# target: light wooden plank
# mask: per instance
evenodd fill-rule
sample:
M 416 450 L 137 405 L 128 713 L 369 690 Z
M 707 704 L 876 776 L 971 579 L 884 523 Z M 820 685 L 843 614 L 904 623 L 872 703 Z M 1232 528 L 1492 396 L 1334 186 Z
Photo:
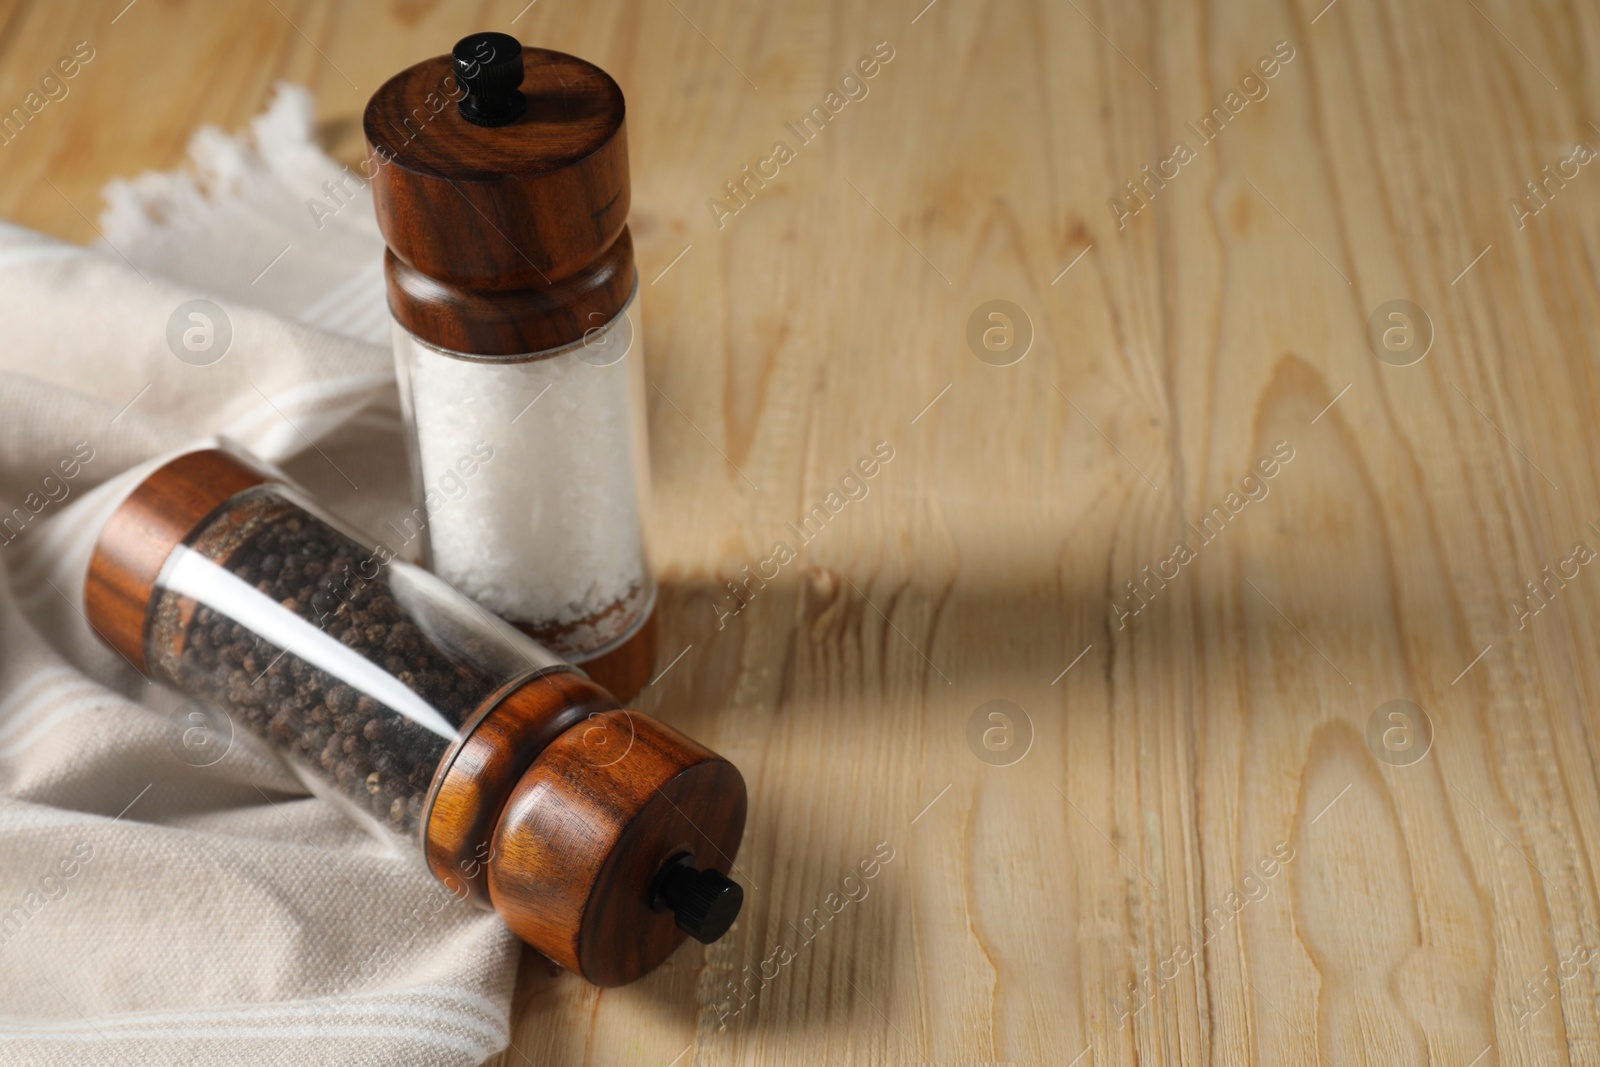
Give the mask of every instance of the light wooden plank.
M 602 993 L 526 959 L 516 995 L 516 1046 L 496 1063 L 1052 1062 L 1057 1063 L 1590 1063 L 1600 1057 L 1594 968 L 1550 984 L 1557 1001 L 1534 1011 L 1527 991 L 1600 933 L 1593 863 L 1600 837 L 1594 742 L 1600 583 L 1587 567 L 1522 628 L 1509 604 L 1581 543 L 1600 547 L 1594 444 L 1597 176 L 1585 167 L 1519 228 L 1507 201 L 1598 131 L 1585 60 L 1600 44 L 1594 19 L 1578 9 L 1475 3 L 973 4 L 498 3 L 486 5 L 137 2 L 84 2 L 4 5 L 0 103 L 16 102 L 56 56 L 89 39 L 97 54 L 73 89 L 0 153 L 0 215 L 77 240 L 89 239 L 106 178 L 176 165 L 196 124 L 243 125 L 280 78 L 311 84 L 332 151 L 355 158 L 360 104 L 384 76 L 477 28 L 498 28 L 599 61 L 629 93 L 636 243 L 645 289 L 656 498 L 651 530 L 665 590 L 664 657 L 691 650 L 643 704 L 740 762 L 752 787 L 747 914 L 721 944 L 687 947 L 643 983 Z M 757 560 L 879 440 L 895 458 L 749 607 L 718 629 L 721 582 Z M 1282 441 L 1294 457 L 1120 629 L 1112 606 Z M 1425 307 L 1436 335 L 1428 357 L 1408 368 L 1379 363 L 1365 340 L 1372 311 L 1400 297 Z M 1410 767 L 1378 762 L 1365 737 L 1374 710 L 1396 698 L 1421 705 L 1435 730 L 1431 752 Z M 967 350 L 968 316 L 991 298 L 1020 305 L 1035 331 L 1026 359 L 997 368 Z M 968 749 L 967 719 L 992 699 L 1025 708 L 1033 744 L 1014 766 L 990 766 Z M 786 129 L 882 39 L 895 56 L 813 144 Z M 1188 130 L 1282 40 L 1295 56 L 1207 145 Z M 783 138 L 798 157 L 720 226 L 706 203 Z M 1107 202 L 1181 140 L 1197 151 L 1122 229 Z M 809 942 L 797 928 L 882 841 L 895 858 Z M 724 1003 L 780 944 L 796 955 L 735 1014 Z M 1147 972 L 1149 1003 L 1121 1019 L 1122 995 Z

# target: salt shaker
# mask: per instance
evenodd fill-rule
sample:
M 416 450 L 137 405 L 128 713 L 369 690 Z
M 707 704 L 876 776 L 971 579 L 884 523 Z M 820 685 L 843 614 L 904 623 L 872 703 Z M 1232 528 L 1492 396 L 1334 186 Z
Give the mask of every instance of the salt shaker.
M 385 275 L 418 513 L 405 532 L 419 537 L 425 566 L 587 672 L 626 701 L 646 683 L 656 658 L 655 587 L 642 536 L 641 515 L 648 483 L 643 365 L 636 305 L 637 278 L 627 220 L 630 197 L 623 94 L 604 70 L 570 55 L 522 46 L 508 34 L 479 33 L 393 77 L 374 93 L 363 116 L 376 214 L 387 245 Z
M 625 984 L 655 967 L 689 935 L 710 942 L 723 934 L 739 912 L 743 891 L 726 876 L 742 835 L 746 806 L 745 784 L 735 766 L 656 719 L 630 711 L 584 674 L 428 572 L 394 557 L 393 549 L 355 533 L 282 476 L 249 456 L 226 448 L 186 452 L 157 467 L 114 509 L 97 536 L 84 587 L 85 615 L 96 632 L 146 676 L 213 703 L 275 748 L 317 794 L 330 798 L 378 835 L 395 835 L 453 894 L 496 912 L 527 943 L 599 986 Z

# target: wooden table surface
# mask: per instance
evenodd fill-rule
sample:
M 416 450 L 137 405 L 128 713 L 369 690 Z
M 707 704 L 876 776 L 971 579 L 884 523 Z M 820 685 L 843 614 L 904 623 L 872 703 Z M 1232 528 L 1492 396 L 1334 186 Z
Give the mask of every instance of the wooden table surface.
M 0 217 L 86 241 L 107 178 L 177 165 L 196 125 L 243 126 L 282 78 L 312 87 L 330 152 L 356 159 L 361 105 L 383 78 L 475 29 L 499 29 L 603 64 L 629 94 L 634 230 L 643 282 L 656 492 L 651 532 L 665 590 L 662 667 L 682 652 L 645 704 L 741 764 L 753 795 L 738 869 L 749 896 L 736 930 L 711 948 L 690 944 L 644 982 L 604 993 L 524 958 L 508 1064 L 977 1063 L 1546 1065 L 1600 1060 L 1600 792 L 1595 775 L 1600 604 L 1600 458 L 1594 447 L 1600 201 L 1593 8 L 1477 0 L 1115 4 L 928 1 L 738 4 L 708 1 L 346 4 L 55 1 L 4 5 L 0 101 L 6 110 L 78 39 L 97 51 L 68 96 L 0 153 Z M 765 569 L 743 606 L 723 583 Z M 808 142 L 799 121 L 819 104 L 830 121 Z

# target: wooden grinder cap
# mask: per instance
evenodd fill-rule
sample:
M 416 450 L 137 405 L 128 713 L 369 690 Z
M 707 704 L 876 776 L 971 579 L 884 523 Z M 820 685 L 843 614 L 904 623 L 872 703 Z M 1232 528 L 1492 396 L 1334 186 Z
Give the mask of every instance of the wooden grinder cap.
M 523 774 L 500 813 L 485 866 L 490 904 L 515 935 L 600 987 L 626 984 L 653 970 L 691 934 L 706 944 L 720 938 L 739 913 L 743 891 L 727 878 L 744 829 L 747 801 L 744 780 L 734 765 L 651 716 L 620 709 L 594 714 L 554 739 Z
M 734 765 L 658 720 L 621 708 L 611 694 L 578 673 L 550 673 L 524 682 L 490 708 L 438 771 L 422 838 L 430 869 L 453 892 L 497 913 L 514 933 L 550 958 L 601 986 L 623 985 L 654 969 L 690 935 L 706 943 L 719 939 L 739 913 L 743 890 L 726 878 L 742 838 L 747 802 L 744 780 Z
M 402 71 L 379 88 L 367 105 L 363 122 L 377 218 L 389 249 L 385 264 L 390 306 L 399 323 L 422 340 L 454 352 L 508 356 L 541 351 L 580 341 L 586 330 L 607 321 L 624 307 L 635 285 L 632 246 L 625 225 L 630 203 L 624 97 L 615 80 L 593 64 L 563 53 L 523 46 L 506 34 L 482 33 L 464 38 L 449 56 L 435 56 Z

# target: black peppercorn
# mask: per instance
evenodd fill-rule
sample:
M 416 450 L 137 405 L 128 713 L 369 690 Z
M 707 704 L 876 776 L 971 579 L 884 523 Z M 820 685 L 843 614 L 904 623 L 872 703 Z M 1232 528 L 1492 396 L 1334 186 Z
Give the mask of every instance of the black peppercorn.
M 179 648 L 177 669 L 184 687 L 224 705 L 237 722 L 330 774 L 340 791 L 400 832 L 414 832 L 435 770 L 450 741 L 355 685 L 361 674 L 332 673 L 304 658 L 305 648 L 275 646 L 221 610 L 198 604 L 189 611 L 164 614 L 187 632 L 151 638 L 161 646 Z M 195 546 L 280 608 L 322 629 L 344 648 L 392 676 L 448 722 L 461 725 L 502 682 L 436 644 L 391 593 L 387 566 L 334 528 L 280 498 L 242 494 L 219 527 L 232 531 L 209 551 L 201 541 Z

